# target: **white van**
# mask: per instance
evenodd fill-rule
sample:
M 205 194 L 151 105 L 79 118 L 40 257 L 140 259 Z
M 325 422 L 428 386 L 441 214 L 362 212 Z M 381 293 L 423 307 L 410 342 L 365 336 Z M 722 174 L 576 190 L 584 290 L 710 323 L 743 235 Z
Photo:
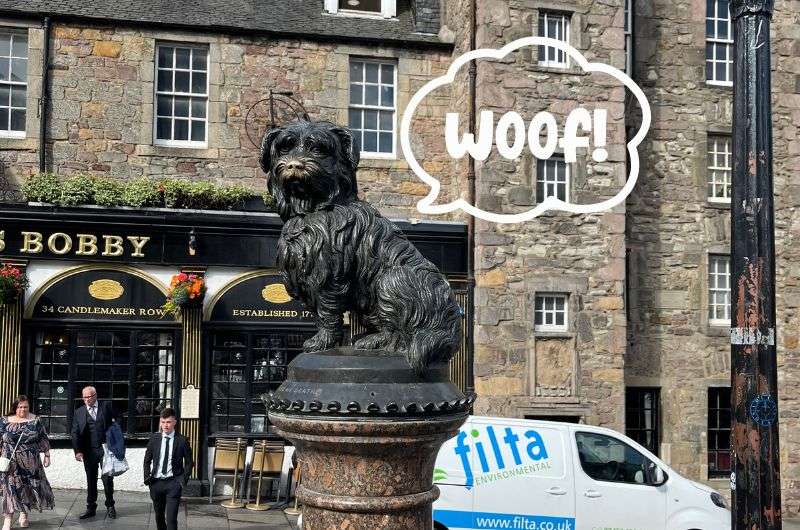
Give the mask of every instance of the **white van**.
M 440 451 L 435 465 L 434 480 L 442 494 L 434 503 L 434 530 L 479 529 L 546 530 L 730 530 L 732 517 L 721 495 L 712 489 L 682 477 L 636 442 L 612 430 L 577 424 L 473 416 L 469 418 L 457 436 L 445 443 Z

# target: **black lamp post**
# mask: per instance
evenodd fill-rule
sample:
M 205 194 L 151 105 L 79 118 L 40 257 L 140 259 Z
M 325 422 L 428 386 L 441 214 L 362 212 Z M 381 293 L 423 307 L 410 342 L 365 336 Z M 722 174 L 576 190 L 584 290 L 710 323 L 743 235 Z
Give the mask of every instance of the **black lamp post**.
M 731 0 L 731 9 L 734 25 L 733 187 L 731 204 L 732 226 L 732 249 L 731 272 L 732 307 L 731 348 L 732 358 L 732 529 L 737 530 L 776 530 L 781 528 L 780 474 L 777 414 L 777 382 L 774 225 L 770 48 L 770 22 L 775 0 Z

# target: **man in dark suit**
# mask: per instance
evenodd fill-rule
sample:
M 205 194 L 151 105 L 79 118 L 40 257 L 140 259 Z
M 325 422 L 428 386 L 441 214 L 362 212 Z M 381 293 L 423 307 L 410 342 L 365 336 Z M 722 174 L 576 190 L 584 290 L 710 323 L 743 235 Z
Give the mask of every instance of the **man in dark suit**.
M 71 440 L 76 460 L 83 462 L 87 481 L 87 510 L 78 518 L 83 519 L 94 517 L 96 513 L 98 492 L 97 488 L 98 470 L 102 464 L 103 454 L 102 444 L 106 441 L 106 433 L 111 425 L 117 419 L 110 402 L 98 402 L 96 388 L 87 385 L 82 391 L 82 397 L 84 405 L 75 410 L 73 417 L 71 432 Z M 107 476 L 101 476 L 105 494 L 105 504 L 107 508 L 108 517 L 112 519 L 116 518 L 113 494 L 113 477 Z
M 152 435 L 146 449 L 143 468 L 144 474 L 144 483 L 149 486 L 155 513 L 158 530 L 177 530 L 177 520 L 182 491 L 189 479 L 193 466 L 192 453 L 187 438 L 175 432 L 177 421 L 175 410 L 171 408 L 165 408 L 160 415 L 160 432 Z

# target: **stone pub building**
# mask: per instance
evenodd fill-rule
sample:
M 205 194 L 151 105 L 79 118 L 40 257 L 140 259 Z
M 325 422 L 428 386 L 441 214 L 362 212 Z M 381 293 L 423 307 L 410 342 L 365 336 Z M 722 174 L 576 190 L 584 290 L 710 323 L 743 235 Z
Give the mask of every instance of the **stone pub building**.
M 269 437 L 270 429 L 258 396 L 278 384 L 310 328 L 301 309 L 285 295 L 272 267 L 280 220 L 268 211 L 70 208 L 15 203 L 7 192 L 35 173 L 102 175 L 129 181 L 144 177 L 245 185 L 258 197 L 265 187 L 256 148 L 270 91 L 290 94 L 311 117 L 349 124 L 361 145 L 360 191 L 363 197 L 400 223 L 411 239 L 452 280 L 465 309 L 465 342 L 451 369 L 457 384 L 477 390 L 477 414 L 573 421 L 610 427 L 630 435 L 681 473 L 727 492 L 730 463 L 729 302 L 732 38 L 728 0 L 620 1 L 560 0 L 284 0 L 200 1 L 186 9 L 157 2 L 4 0 L 0 10 L 0 179 L 7 201 L 0 211 L 0 259 L 25 267 L 32 284 L 17 306 L 2 308 L 0 355 L 0 404 L 20 390 L 30 394 L 54 438 L 64 434 L 83 383 L 91 382 L 122 411 L 130 444 L 154 429 L 157 410 L 169 403 L 181 410 L 182 426 L 203 456 L 218 436 Z M 423 219 L 414 206 L 429 190 L 410 170 L 400 147 L 400 119 L 414 92 L 446 72 L 452 60 L 471 48 L 496 48 L 531 34 L 565 40 L 588 58 L 623 69 L 643 88 L 652 108 L 652 126 L 640 148 L 640 181 L 626 202 L 605 213 L 583 215 L 550 212 L 528 223 L 503 225 L 478 221 L 458 213 Z M 626 145 L 640 123 L 639 107 L 623 87 L 592 77 L 555 49 L 539 49 L 460 70 L 449 89 L 426 98 L 416 113 L 410 142 L 423 168 L 440 177 L 442 202 L 460 197 L 492 213 L 520 213 L 551 196 L 581 204 L 614 196 L 628 175 Z M 778 0 L 772 27 L 777 248 L 778 336 L 782 475 L 785 518 L 800 516 L 800 403 L 792 391 L 800 377 L 798 338 L 798 186 L 789 178 L 800 169 L 800 62 L 800 15 L 793 0 Z M 517 111 L 527 124 L 536 112 L 548 109 L 560 123 L 578 105 L 608 109 L 607 160 L 597 163 L 583 150 L 572 163 L 562 153 L 537 161 L 527 149 L 518 160 L 505 160 L 494 151 L 483 161 L 453 160 L 441 143 L 443 115 Z M 209 288 L 203 305 L 175 320 L 158 313 L 171 277 L 182 270 L 203 274 Z M 64 458 L 51 472 L 66 485 L 74 467 Z

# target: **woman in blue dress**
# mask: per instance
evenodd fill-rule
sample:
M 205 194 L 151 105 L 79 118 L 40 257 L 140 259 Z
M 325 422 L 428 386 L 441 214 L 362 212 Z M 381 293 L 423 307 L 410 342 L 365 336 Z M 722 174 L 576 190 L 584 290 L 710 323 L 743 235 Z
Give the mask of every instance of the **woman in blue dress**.
M 37 417 L 29 412 L 30 405 L 27 396 L 19 396 L 13 404 L 9 416 L 0 420 L 1 451 L 3 457 L 9 458 L 11 462 L 7 472 L 0 472 L 0 495 L 4 520 L 3 530 L 10 530 L 15 511 L 19 513 L 19 523 L 22 528 L 27 528 L 29 524 L 28 513 L 34 509 L 41 511 L 45 508 L 50 509 L 54 508 L 54 495 L 45 474 L 44 467 L 50 466 L 50 445 L 46 431 Z M 43 462 L 40 458 L 40 453 L 44 453 Z

